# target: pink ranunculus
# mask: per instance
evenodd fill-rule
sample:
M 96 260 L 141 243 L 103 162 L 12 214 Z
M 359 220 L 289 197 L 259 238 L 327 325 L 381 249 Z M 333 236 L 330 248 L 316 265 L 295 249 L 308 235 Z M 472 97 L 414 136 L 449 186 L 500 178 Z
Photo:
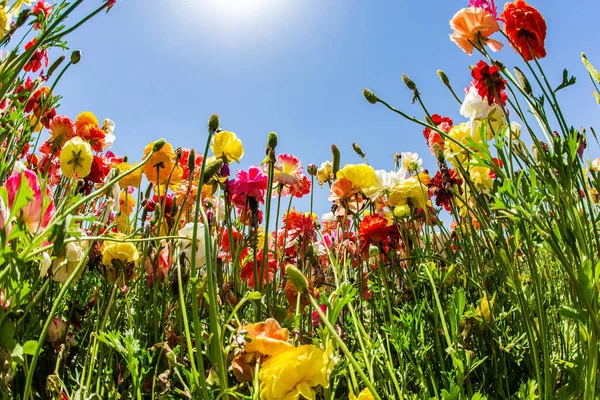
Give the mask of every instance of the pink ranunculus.
M 264 203 L 265 192 L 268 185 L 268 177 L 259 166 L 251 166 L 248 171 L 240 170 L 237 171 L 236 178 L 230 181 L 228 185 L 229 190 L 235 204 L 241 207 L 245 207 L 247 197 L 254 197 L 259 203 Z
M 497 8 L 494 2 L 494 0 L 470 0 L 469 3 L 469 7 L 472 7 L 470 6 L 481 8 L 488 12 L 494 16 L 494 18 L 498 19 L 497 10 Z
M 281 154 L 277 156 L 277 163 L 275 167 L 274 174 L 274 182 L 279 183 L 285 185 L 292 185 L 296 184 L 301 180 L 302 176 L 302 168 L 300 160 L 296 157 L 290 154 Z
M 3 199 L 0 196 L 0 230 L 3 230 L 6 225 L 7 219 L 8 217 L 8 213 Z
M 6 186 L 8 197 L 8 207 L 12 209 L 20 187 L 23 173 L 29 187 L 33 191 L 33 195 L 26 206 L 20 210 L 20 218 L 25 224 L 30 232 L 35 232 L 40 228 L 45 228 L 49 223 L 55 212 L 55 208 L 50 190 L 46 187 L 44 194 L 37 176 L 33 171 L 27 169 L 22 172 L 16 172 L 11 175 L 6 182 Z

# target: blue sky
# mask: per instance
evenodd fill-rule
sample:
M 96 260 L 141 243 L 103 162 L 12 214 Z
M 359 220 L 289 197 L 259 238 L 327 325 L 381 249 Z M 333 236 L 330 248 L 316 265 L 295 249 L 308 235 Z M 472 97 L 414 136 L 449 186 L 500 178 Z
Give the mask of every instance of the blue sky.
M 411 103 L 411 95 L 399 77 L 404 72 L 417 83 L 430 112 L 451 116 L 457 122 L 462 122 L 458 105 L 439 81 L 435 71 L 442 69 L 448 74 L 456 91 L 461 93 L 471 80 L 468 67 L 480 59 L 464 53 L 449 40 L 449 21 L 456 11 L 467 5 L 468 1 L 339 0 L 120 0 L 111 11 L 94 19 L 70 36 L 69 45 L 84 52 L 82 62 L 71 68 L 58 86 L 57 92 L 64 96 L 59 112 L 74 117 L 83 110 L 93 111 L 100 119 L 107 117 L 116 122 L 114 152 L 138 161 L 146 144 L 162 136 L 176 146 L 203 148 L 206 136 L 206 123 L 212 112 L 220 115 L 223 128 L 236 132 L 243 141 L 246 153 L 239 167 L 244 168 L 262 161 L 267 134 L 272 130 L 279 134 L 278 152 L 295 154 L 306 165 L 330 159 L 330 145 L 335 142 L 342 151 L 342 163 L 360 162 L 350 146 L 359 142 L 375 169 L 393 167 L 392 157 L 395 152 L 412 151 L 422 155 L 426 167 L 435 170 L 435 162 L 424 142 L 420 128 L 385 109 L 366 102 L 360 93 L 363 87 L 369 87 L 382 98 L 413 115 L 422 117 L 421 110 Z M 552 81 L 559 83 L 564 67 L 579 78 L 577 85 L 561 92 L 559 97 L 569 120 L 575 127 L 597 125 L 600 111 L 591 94 L 592 87 L 579 57 L 584 50 L 592 62 L 600 67 L 600 34 L 596 27 L 600 1 L 582 0 L 575 6 L 563 0 L 530 0 L 546 18 L 548 29 L 546 44 L 548 56 L 542 63 Z M 328 190 L 316 190 L 314 210 L 320 214 L 329 210 Z M 522 65 L 509 46 L 496 56 L 508 66 Z M 100 0 L 87 0 L 76 15 L 84 15 L 100 4 Z M 308 199 L 294 200 L 299 209 L 308 210 Z

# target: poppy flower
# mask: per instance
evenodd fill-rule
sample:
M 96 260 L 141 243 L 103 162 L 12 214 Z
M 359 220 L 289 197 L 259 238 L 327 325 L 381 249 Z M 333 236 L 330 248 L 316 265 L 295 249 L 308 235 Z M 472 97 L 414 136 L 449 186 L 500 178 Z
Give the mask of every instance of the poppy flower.
M 538 10 L 531 6 L 525 0 L 514 0 L 516 1 L 506 3 L 500 18 L 504 21 L 505 27 L 505 32 L 511 41 L 511 46 L 521 54 L 525 60 L 530 61 L 536 58 L 543 58 L 547 55 L 544 45 L 547 27 L 544 19 Z

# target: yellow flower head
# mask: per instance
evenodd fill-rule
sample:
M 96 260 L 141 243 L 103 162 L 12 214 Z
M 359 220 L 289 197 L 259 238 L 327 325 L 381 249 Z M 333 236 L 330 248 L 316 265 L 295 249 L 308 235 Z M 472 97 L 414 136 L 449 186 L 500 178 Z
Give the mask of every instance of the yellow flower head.
M 130 186 L 137 188 L 139 188 L 142 178 L 142 169 L 138 169 L 126 176 L 119 181 L 119 186 L 123 188 Z M 133 166 L 127 162 L 122 162 L 116 165 L 119 170 L 121 174 L 127 172 L 139 164 L 136 162 Z
M 317 175 L 317 180 L 320 186 L 323 186 L 326 181 L 332 180 L 333 176 L 333 166 L 331 162 L 332 161 L 326 161 L 324 162 L 323 162 L 318 170 Z
M 260 397 L 264 400 L 297 400 L 302 396 L 307 399 L 315 399 L 316 393 L 313 388 L 320 385 L 326 388 L 329 386 L 329 376 L 333 368 L 334 362 L 331 358 L 331 350 L 324 351 L 312 345 L 304 345 L 296 348 L 292 348 L 266 361 L 259 372 L 260 386 Z
M 227 131 L 221 131 L 216 133 L 211 142 L 211 148 L 216 157 L 224 157 L 228 163 L 234 161 L 239 162 L 244 155 L 244 151 L 241 140 L 237 136 L 235 133 Z
M 347 164 L 342 169 L 337 172 L 336 177 L 338 179 L 344 178 L 352 183 L 353 190 L 360 191 L 366 190 L 378 185 L 378 183 L 375 171 L 371 166 L 364 164 Z
M 127 242 L 108 242 L 104 247 L 102 251 L 102 264 L 109 266 L 111 266 L 114 260 L 118 260 L 124 264 L 137 262 L 139 258 L 139 254 L 134 244 Z
M 425 208 L 427 203 L 428 198 L 427 187 L 415 177 L 411 177 L 396 184 L 389 192 L 388 201 L 391 206 L 399 206 L 409 204 L 416 208 Z M 405 213 L 399 211 L 400 215 Z
M 477 307 L 476 312 L 487 324 L 489 324 L 491 320 L 491 311 L 493 308 L 494 304 L 494 300 L 492 297 L 492 301 L 488 300 L 487 295 L 485 293 L 481 300 L 480 305 Z
M 351 393 L 349 397 L 349 400 L 374 400 L 374 397 L 369 389 L 370 388 L 365 388 L 358 396 L 358 397 Z
M 64 176 L 71 178 L 76 174 L 78 178 L 83 178 L 89 175 L 93 159 L 93 154 L 90 144 L 79 137 L 75 137 L 67 141 L 63 147 L 59 158 L 60 162 L 61 170 Z
M 469 177 L 475 188 L 486 194 L 490 192 L 493 187 L 493 180 L 490 176 L 490 169 L 486 167 L 478 166 L 469 168 Z
M 245 345 L 245 353 L 257 353 L 268 356 L 276 356 L 295 347 L 288 342 L 289 336 L 289 332 L 286 328 L 281 328 L 279 324 L 275 319 L 270 318 L 263 322 L 246 325 L 243 330 L 247 331 L 246 337 L 252 340 Z
M 155 184 L 162 185 L 169 181 L 170 184 L 178 183 L 173 177 L 181 176 L 180 171 L 175 171 L 182 168 L 174 162 L 176 157 L 171 144 L 165 142 L 165 143 L 160 150 L 152 155 L 150 159 L 142 168 L 149 182 Z M 148 156 L 154 148 L 155 142 L 154 142 L 147 145 L 144 151 L 144 157 Z
M 135 200 L 131 193 L 129 193 L 126 191 L 122 191 L 119 198 L 120 212 L 126 215 L 130 215 L 133 211 L 135 204 Z

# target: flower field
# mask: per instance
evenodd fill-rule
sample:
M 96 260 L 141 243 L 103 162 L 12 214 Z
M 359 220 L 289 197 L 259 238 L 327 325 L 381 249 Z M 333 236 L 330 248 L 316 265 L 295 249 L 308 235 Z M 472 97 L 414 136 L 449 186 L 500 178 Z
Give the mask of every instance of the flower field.
M 374 170 L 359 143 L 351 145 L 361 164 L 342 164 L 341 146 L 331 145 L 330 160 L 302 160 L 278 144 L 277 133 L 264 134 L 264 154 L 244 154 L 244 138 L 216 114 L 210 116 L 198 148 L 174 148 L 167 140 L 154 137 L 137 160 L 110 150 L 118 135 L 115 122 L 82 109 L 77 115 L 62 115 L 57 84 L 82 57 L 82 52 L 67 50 L 68 35 L 93 18 L 119 11 L 116 0 L 97 0 L 96 10 L 78 20 L 68 19 L 84 0 L 47 1 L 15 0 L 0 2 L 0 149 L 0 397 L 19 399 L 341 399 L 597 399 L 600 395 L 600 161 L 587 148 L 598 141 L 594 128 L 576 128 L 564 115 L 558 97 L 576 82 L 566 69 L 561 80 L 545 72 L 538 60 L 548 57 L 545 42 L 548 31 L 543 15 L 524 0 L 515 0 L 498 7 L 493 0 L 471 0 L 449 20 L 449 45 L 474 57 L 468 88 L 454 88 L 445 72 L 438 71 L 440 86 L 462 117 L 457 121 L 427 108 L 417 82 L 402 74 L 405 92 L 418 109 L 418 117 L 394 107 L 372 90 L 363 89 L 364 107 L 382 107 L 412 122 L 431 154 L 398 153 L 387 170 Z M 600 104 L 600 74 L 582 53 L 588 75 L 577 84 L 588 85 Z M 328 190 L 330 212 L 320 216 L 313 214 L 315 190 Z M 517 53 L 521 63 L 509 67 L 496 58 L 507 52 Z M 437 170 L 424 169 L 422 158 L 434 159 Z M 297 209 L 293 200 L 308 199 L 309 209 Z M 239 168 L 241 159 L 253 159 L 250 168 Z

